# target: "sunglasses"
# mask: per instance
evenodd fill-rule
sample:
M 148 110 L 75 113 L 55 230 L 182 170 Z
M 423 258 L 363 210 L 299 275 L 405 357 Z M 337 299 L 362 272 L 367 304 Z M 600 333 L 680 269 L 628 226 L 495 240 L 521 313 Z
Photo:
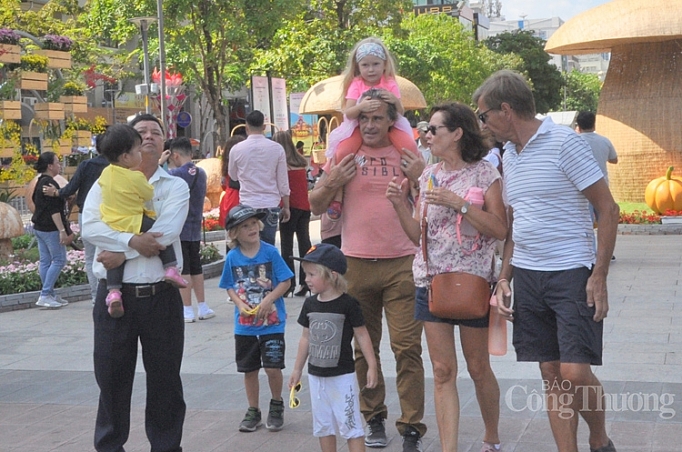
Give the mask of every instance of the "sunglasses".
M 438 126 L 432 125 L 427 126 L 425 129 L 426 132 L 430 132 L 433 136 L 436 136 L 436 133 L 439 128 L 447 128 L 447 126 L 442 125 Z
M 300 400 L 299 399 L 296 395 L 302 388 L 302 383 L 299 381 L 296 385 L 291 388 L 289 399 L 289 406 L 292 410 L 293 409 L 297 408 L 300 404 Z
M 479 114 L 478 113 L 478 118 L 481 122 L 481 123 L 485 124 L 487 120 L 487 115 L 490 111 L 497 110 L 496 108 L 491 108 Z

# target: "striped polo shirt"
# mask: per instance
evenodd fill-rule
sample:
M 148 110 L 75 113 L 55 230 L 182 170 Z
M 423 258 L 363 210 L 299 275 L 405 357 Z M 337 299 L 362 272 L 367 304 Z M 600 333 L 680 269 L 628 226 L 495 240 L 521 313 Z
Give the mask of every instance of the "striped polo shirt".
M 593 224 L 590 216 L 588 199 L 581 192 L 604 177 L 587 143 L 568 127 L 557 125 L 550 118 L 546 118 L 537 131 L 519 154 L 514 143 L 507 143 L 503 157 L 505 188 L 508 202 L 513 209 L 513 231 L 514 249 L 512 264 L 516 267 L 532 270 L 553 271 L 592 266 L 595 261 Z

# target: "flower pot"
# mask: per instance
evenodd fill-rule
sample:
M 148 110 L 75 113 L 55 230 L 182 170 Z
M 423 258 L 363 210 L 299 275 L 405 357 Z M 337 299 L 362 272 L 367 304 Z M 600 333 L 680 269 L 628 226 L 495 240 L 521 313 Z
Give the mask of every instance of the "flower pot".
M 88 111 L 87 102 L 87 96 L 60 96 L 60 102 L 64 103 L 64 108 L 65 112 L 70 113 L 85 113 Z
M 18 45 L 4 44 L 0 44 L 0 62 L 5 63 L 20 63 L 20 59 L 21 47 Z
M 74 146 L 81 147 L 81 146 L 88 147 L 92 145 L 91 139 L 93 134 L 89 131 L 76 130 L 73 134 L 72 141 Z
M 51 102 L 47 103 L 39 103 L 35 104 L 34 108 L 35 112 L 35 116 L 37 119 L 58 120 L 64 119 L 64 104 L 60 103 L 54 103 Z
M 50 50 L 41 49 L 34 52 L 35 54 L 44 56 L 49 58 L 48 64 L 48 68 L 53 69 L 70 69 L 72 65 L 71 60 L 71 56 L 70 52 Z
M 0 119 L 21 119 L 21 101 L 0 101 Z
M 47 90 L 48 84 L 48 74 L 28 71 L 21 71 L 21 81 L 20 88 L 23 90 Z

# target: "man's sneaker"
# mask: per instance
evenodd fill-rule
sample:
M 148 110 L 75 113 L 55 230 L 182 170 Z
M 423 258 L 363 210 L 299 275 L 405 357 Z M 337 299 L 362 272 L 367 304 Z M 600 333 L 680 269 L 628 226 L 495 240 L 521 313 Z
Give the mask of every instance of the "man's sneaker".
M 384 425 L 385 421 L 380 415 L 376 415 L 367 422 L 367 432 L 365 438 L 365 444 L 367 447 L 378 448 L 382 448 L 387 446 L 388 442 Z
M 422 452 L 421 435 L 415 428 L 411 426 L 407 426 L 405 431 L 403 435 L 403 452 Z
M 56 301 L 60 303 L 62 306 L 66 306 L 70 303 L 65 299 L 64 299 L 60 296 L 59 295 L 55 295 L 54 297 Z
M 36 303 L 37 306 L 44 307 L 52 309 L 61 308 L 62 304 L 57 301 L 53 296 L 47 295 L 41 295 Z
M 253 407 L 249 407 L 246 414 L 239 427 L 239 432 L 254 432 L 261 424 L 261 411 L 257 408 Z
M 282 430 L 283 426 L 283 417 L 284 407 L 283 400 L 278 401 L 271 399 L 269 407 L 269 412 L 268 417 L 266 423 L 266 428 L 270 431 L 274 432 Z
M 198 303 L 198 319 L 201 320 L 206 320 L 215 317 L 215 312 L 207 306 L 205 302 L 201 303 Z

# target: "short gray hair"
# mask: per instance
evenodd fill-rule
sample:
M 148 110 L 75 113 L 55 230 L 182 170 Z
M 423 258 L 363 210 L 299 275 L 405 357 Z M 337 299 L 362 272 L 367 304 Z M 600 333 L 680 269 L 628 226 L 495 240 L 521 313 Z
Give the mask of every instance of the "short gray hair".
M 478 104 L 479 99 L 483 97 L 486 107 L 497 109 L 504 103 L 509 104 L 519 117 L 523 119 L 533 119 L 536 114 L 535 104 L 532 91 L 528 83 L 520 73 L 509 70 L 501 70 L 491 75 L 475 92 L 473 96 L 473 103 Z

